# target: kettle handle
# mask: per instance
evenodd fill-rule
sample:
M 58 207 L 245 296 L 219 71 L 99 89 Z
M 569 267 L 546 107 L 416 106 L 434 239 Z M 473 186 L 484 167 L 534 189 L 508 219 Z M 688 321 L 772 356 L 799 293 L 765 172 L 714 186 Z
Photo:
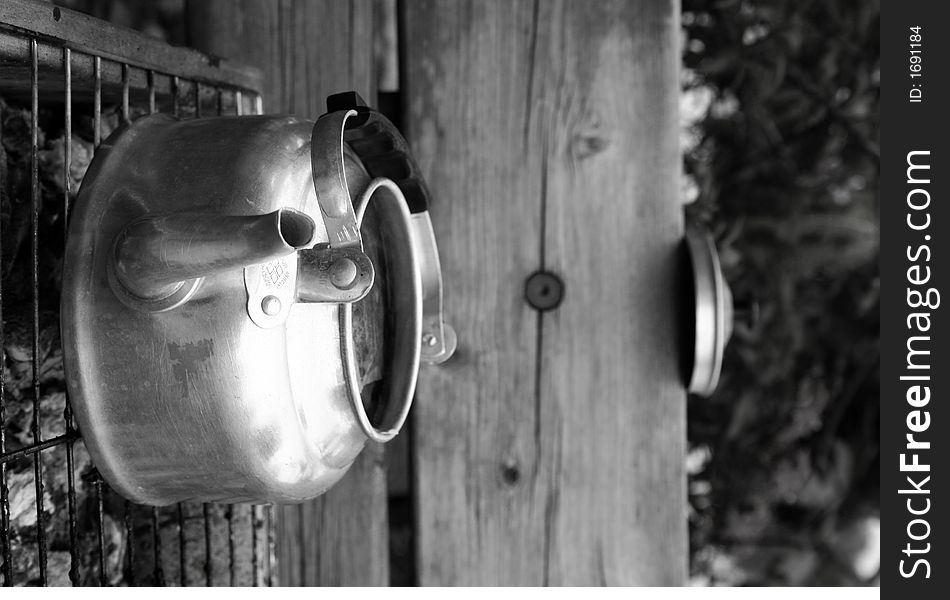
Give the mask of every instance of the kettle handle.
M 402 192 L 411 215 L 415 244 L 421 263 L 423 306 L 422 361 L 428 364 L 439 364 L 449 359 L 456 351 L 457 337 L 453 328 L 444 320 L 442 275 L 436 238 L 428 211 L 431 195 L 419 168 L 410 151 L 408 144 L 397 128 L 380 112 L 368 106 L 358 93 L 350 91 L 332 95 L 327 98 L 327 113 L 319 119 L 330 117 L 342 120 L 343 139 L 358 156 L 372 177 L 383 177 L 393 180 Z

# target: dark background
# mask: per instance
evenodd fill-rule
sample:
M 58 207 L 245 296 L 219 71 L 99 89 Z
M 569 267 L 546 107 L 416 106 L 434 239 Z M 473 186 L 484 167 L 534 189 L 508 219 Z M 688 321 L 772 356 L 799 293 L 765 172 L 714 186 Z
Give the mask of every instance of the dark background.
M 712 399 L 690 398 L 689 414 L 692 573 L 702 581 L 727 583 L 852 585 L 878 582 L 880 516 L 879 431 L 879 179 L 880 5 L 877 1 L 805 1 L 707 2 L 683 0 L 685 96 L 702 98 L 701 111 L 685 106 L 684 116 L 694 118 L 685 148 L 687 193 L 697 198 L 691 210 L 715 231 L 725 274 L 739 303 L 758 302 L 759 317 L 739 319 L 728 351 L 721 385 Z
M 922 409 L 930 413 L 930 428 L 914 437 L 932 443 L 931 451 L 920 452 L 920 461 L 931 465 L 931 473 L 900 473 L 899 454 L 906 452 L 907 416 L 912 408 L 905 400 L 909 383 L 898 379 L 906 374 L 907 336 L 922 335 L 906 327 L 906 315 L 922 310 L 909 307 L 905 289 L 909 289 L 907 250 L 926 242 L 934 254 L 930 262 L 933 277 L 928 284 L 944 293 L 946 245 L 947 210 L 942 199 L 946 197 L 946 136 L 939 126 L 950 95 L 940 72 L 950 50 L 947 39 L 940 28 L 942 7 L 933 3 L 914 0 L 889 7 L 881 28 L 883 66 L 889 83 L 882 100 L 887 144 L 883 157 L 883 175 L 881 180 L 882 216 L 887 225 L 881 259 L 882 274 L 888 283 L 883 299 L 882 343 L 885 368 L 880 397 L 884 424 L 881 434 L 883 460 L 881 505 L 886 516 L 882 536 L 883 587 L 894 597 L 933 598 L 946 595 L 942 534 L 946 529 L 946 518 L 941 507 L 946 488 L 945 454 L 940 441 L 946 438 L 946 415 L 941 401 L 945 388 L 943 377 L 948 331 L 940 309 L 932 311 L 929 351 L 931 402 Z M 909 513 L 906 502 L 909 496 L 899 494 L 897 490 L 910 488 L 906 475 L 915 475 L 914 480 L 920 482 L 926 474 L 931 476 L 924 487 L 930 490 L 931 509 L 921 517 L 931 525 L 928 538 L 912 542 L 906 527 L 915 516 Z M 929 211 L 932 225 L 928 231 L 913 231 L 905 225 L 909 210 L 906 200 L 909 190 L 925 187 L 932 196 Z M 907 153 L 917 150 L 930 150 L 930 185 L 907 185 Z M 922 56 L 922 78 L 910 79 L 910 26 L 920 27 Z M 918 568 L 912 580 L 900 576 L 900 560 L 909 573 L 917 558 L 926 558 L 931 566 L 928 580 L 926 568 Z M 908 103 L 909 90 L 914 83 L 922 87 L 924 98 L 920 104 Z M 903 551 L 908 547 L 929 549 L 928 554 L 908 556 Z M 925 503 L 919 495 L 913 503 L 918 511 Z M 918 524 L 912 531 L 920 537 L 924 527 Z

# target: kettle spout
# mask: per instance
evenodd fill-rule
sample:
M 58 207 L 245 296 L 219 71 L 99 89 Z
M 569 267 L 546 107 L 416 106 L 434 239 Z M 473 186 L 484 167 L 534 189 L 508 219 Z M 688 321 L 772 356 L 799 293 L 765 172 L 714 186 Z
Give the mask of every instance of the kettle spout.
M 113 280 L 131 296 L 146 303 L 159 302 L 174 295 L 189 281 L 237 268 L 263 263 L 288 255 L 312 242 L 315 231 L 314 221 L 304 213 L 288 208 L 283 208 L 268 214 L 257 216 L 227 216 L 180 213 L 151 216 L 133 221 L 120 232 L 115 241 L 111 267 Z

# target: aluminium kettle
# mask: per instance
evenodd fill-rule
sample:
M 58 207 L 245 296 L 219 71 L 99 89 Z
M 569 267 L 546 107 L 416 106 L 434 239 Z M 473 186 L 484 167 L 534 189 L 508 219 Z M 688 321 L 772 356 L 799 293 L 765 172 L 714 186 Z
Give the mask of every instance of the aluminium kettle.
M 181 501 L 291 503 L 321 495 L 345 474 L 367 440 L 386 441 L 395 436 L 407 417 L 421 360 L 437 364 L 452 354 L 455 334 L 443 321 L 441 278 L 436 242 L 427 210 L 429 195 L 404 139 L 387 119 L 352 92 L 328 97 L 328 112 L 314 122 L 286 116 L 215 117 L 186 120 L 156 113 L 122 126 L 101 145 L 84 179 L 71 219 L 65 257 L 61 319 L 64 357 L 70 402 L 85 443 L 102 477 L 125 498 L 144 504 L 165 505 Z

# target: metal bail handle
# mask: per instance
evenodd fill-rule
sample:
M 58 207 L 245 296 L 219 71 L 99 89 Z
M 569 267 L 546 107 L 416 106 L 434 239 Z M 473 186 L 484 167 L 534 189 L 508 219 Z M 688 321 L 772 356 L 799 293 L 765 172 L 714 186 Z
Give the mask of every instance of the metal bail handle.
M 351 91 L 333 95 L 327 98 L 328 113 L 321 118 L 333 117 L 343 124 L 343 139 L 358 156 L 372 177 L 392 179 L 404 196 L 411 215 L 411 226 L 416 253 L 419 258 L 422 280 L 422 363 L 439 364 L 449 359 L 455 352 L 458 339 L 453 328 L 444 321 L 442 276 L 436 239 L 428 211 L 429 192 L 405 140 L 396 127 L 382 114 L 368 106 L 358 93 Z
M 358 115 L 354 109 L 325 114 L 318 119 L 314 126 L 311 139 L 311 160 L 315 192 L 324 220 L 331 248 L 340 248 L 353 246 L 363 249 L 357 220 L 349 194 L 346 180 L 343 148 L 345 127 L 347 120 Z
M 281 326 L 288 317 L 291 306 L 296 302 L 315 303 L 350 304 L 365 298 L 375 281 L 375 268 L 363 249 L 358 220 L 346 181 L 344 151 L 344 133 L 348 120 L 359 115 L 353 110 L 326 113 L 315 122 L 311 137 L 311 159 L 312 181 L 323 221 L 328 235 L 328 242 L 301 248 L 293 255 L 246 267 L 244 276 L 247 293 L 247 312 L 252 321 L 261 328 Z
M 423 316 L 422 321 L 422 361 L 431 365 L 440 364 L 451 358 L 457 347 L 457 336 L 455 330 L 443 319 L 443 293 L 440 261 L 434 232 L 428 210 L 411 215 L 411 225 L 419 259 L 422 278 Z

